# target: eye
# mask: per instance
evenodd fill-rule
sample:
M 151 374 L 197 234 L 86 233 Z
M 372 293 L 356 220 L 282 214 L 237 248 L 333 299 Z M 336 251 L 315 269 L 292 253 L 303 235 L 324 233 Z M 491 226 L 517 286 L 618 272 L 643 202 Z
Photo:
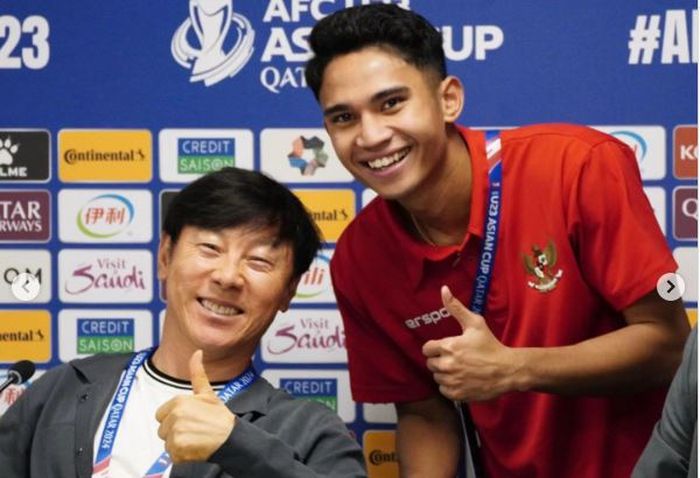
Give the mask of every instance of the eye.
M 348 112 L 344 112 L 331 116 L 330 122 L 334 124 L 341 124 L 350 122 L 352 119 L 352 114 Z
M 260 271 L 266 272 L 272 270 L 274 267 L 274 262 L 270 259 L 266 257 L 254 255 L 247 257 L 247 261 L 251 268 L 255 270 Z
M 381 110 L 385 111 L 393 109 L 400 104 L 405 101 L 405 98 L 398 96 L 394 96 L 396 97 L 391 97 L 382 103 Z
M 203 242 L 198 244 L 198 249 L 205 254 L 211 255 L 213 254 L 217 254 L 220 252 L 220 248 L 216 244 Z

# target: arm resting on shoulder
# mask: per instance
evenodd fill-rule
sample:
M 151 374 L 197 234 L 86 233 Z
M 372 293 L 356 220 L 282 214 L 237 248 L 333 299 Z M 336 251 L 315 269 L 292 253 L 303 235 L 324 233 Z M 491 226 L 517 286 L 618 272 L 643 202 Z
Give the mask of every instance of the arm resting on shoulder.
M 397 436 L 397 447 L 401 478 L 421 478 L 425 477 L 438 478 L 452 478 L 456 475 L 461 453 L 462 444 L 460 436 L 459 419 L 453 403 L 440 396 L 436 396 L 423 401 L 400 403 L 395 404 L 398 417 Z

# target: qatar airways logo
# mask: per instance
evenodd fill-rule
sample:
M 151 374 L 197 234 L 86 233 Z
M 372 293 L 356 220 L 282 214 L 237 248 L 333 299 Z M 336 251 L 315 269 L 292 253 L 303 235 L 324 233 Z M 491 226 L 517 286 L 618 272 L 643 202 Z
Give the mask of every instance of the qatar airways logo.
M 71 303 L 146 303 L 152 300 L 153 275 L 151 251 L 142 250 L 76 250 L 62 250 L 59 254 L 59 292 L 61 301 Z
M 335 310 L 299 310 L 295 309 L 279 315 L 263 337 L 261 347 L 264 361 L 275 363 L 347 363 L 347 354 L 345 346 L 345 334 L 339 312 Z

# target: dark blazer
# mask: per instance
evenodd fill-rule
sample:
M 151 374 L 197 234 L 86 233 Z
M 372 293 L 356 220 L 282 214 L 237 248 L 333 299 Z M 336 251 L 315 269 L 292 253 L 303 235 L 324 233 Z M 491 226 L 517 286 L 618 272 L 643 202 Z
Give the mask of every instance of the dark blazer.
M 321 477 L 346 478 L 365 477 L 366 473 L 361 449 L 337 415 L 323 405 L 305 400 L 295 400 L 285 392 L 274 388 L 261 377 L 250 388 L 230 400 L 227 405 L 239 418 L 229 438 L 210 458 L 207 463 L 192 463 L 172 466 L 171 478 L 228 478 Z M 0 419 L 0 473 L 3 478 L 91 478 L 93 462 L 93 441 L 102 416 L 107 408 L 130 355 L 101 355 L 73 361 L 50 370 L 34 383 Z

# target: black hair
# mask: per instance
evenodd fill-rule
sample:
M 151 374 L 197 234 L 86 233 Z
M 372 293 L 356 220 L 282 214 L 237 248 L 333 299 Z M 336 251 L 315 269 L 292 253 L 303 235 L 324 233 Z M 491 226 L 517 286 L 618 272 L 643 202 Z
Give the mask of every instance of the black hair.
M 184 226 L 193 226 L 210 230 L 218 230 L 235 227 L 266 228 L 276 228 L 276 244 L 289 243 L 293 252 L 293 277 L 299 277 L 308 270 L 321 244 L 320 232 L 313 220 L 299 199 L 286 187 L 261 173 L 232 167 L 227 167 L 203 176 L 188 185 L 177 194 L 168 207 L 162 228 L 175 244 Z
M 391 4 L 371 4 L 352 7 L 337 11 L 321 20 L 314 26 L 309 37 L 309 44 L 314 55 L 307 63 L 305 73 L 306 82 L 318 100 L 325 70 L 328 65 L 335 57 L 360 50 L 366 47 L 375 46 L 386 48 L 398 54 L 406 62 L 420 69 L 432 70 L 441 81 L 447 74 L 441 34 L 423 16 Z

